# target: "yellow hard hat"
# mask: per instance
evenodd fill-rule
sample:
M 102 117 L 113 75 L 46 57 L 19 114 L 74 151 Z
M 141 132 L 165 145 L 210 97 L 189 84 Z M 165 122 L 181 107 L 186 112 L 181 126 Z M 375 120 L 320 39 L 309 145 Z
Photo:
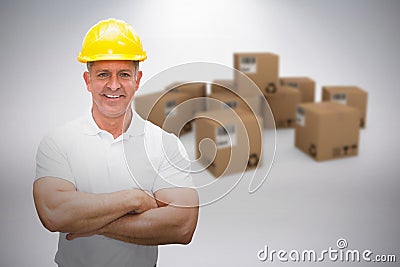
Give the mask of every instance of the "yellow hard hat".
M 100 21 L 89 29 L 82 43 L 82 49 L 78 56 L 78 61 L 84 63 L 92 61 L 107 60 L 123 60 L 144 61 L 147 57 L 146 53 L 143 49 L 140 39 L 133 27 L 124 21 L 110 18 L 110 19 Z

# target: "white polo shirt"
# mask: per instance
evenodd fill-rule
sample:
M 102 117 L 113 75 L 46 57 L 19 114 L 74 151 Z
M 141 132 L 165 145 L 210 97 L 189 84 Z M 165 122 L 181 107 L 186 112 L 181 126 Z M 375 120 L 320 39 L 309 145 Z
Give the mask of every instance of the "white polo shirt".
M 93 119 L 91 113 L 84 117 L 68 123 L 52 132 L 43 138 L 38 148 L 37 157 L 36 179 L 43 177 L 55 177 L 64 179 L 74 184 L 78 191 L 93 193 L 107 193 L 132 188 L 140 188 L 153 193 L 160 189 L 175 187 L 193 187 L 190 171 L 190 163 L 183 145 L 175 135 L 167 133 L 157 126 L 143 119 L 133 111 L 133 118 L 127 131 L 116 139 L 109 133 L 100 129 Z M 157 246 L 145 246 L 127 243 L 97 235 L 85 238 L 78 238 L 71 241 L 66 240 L 64 233 L 60 233 L 59 238 L 58 250 L 55 259 L 56 263 L 61 266 L 154 266 L 157 260 Z

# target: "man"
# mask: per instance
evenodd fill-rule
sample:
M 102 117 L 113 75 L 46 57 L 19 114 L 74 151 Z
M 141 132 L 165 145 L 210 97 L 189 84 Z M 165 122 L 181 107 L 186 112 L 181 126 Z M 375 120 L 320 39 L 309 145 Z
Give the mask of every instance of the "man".
M 157 259 L 157 245 L 174 243 L 187 245 L 191 240 L 197 224 L 198 212 L 198 196 L 192 185 L 189 169 L 190 165 L 182 145 L 174 135 L 165 133 L 162 129 L 139 117 L 131 108 L 131 102 L 139 86 L 142 73 L 139 69 L 139 61 L 145 60 L 147 56 L 135 31 L 130 25 L 120 20 L 110 19 L 98 22 L 86 34 L 78 60 L 87 64 L 88 70 L 83 75 L 87 89 L 92 95 L 92 107 L 89 115 L 68 123 L 44 137 L 38 149 L 36 178 L 33 187 L 33 193 L 36 207 L 40 220 L 47 229 L 53 232 L 60 232 L 58 248 L 55 261 L 60 266 L 155 266 Z

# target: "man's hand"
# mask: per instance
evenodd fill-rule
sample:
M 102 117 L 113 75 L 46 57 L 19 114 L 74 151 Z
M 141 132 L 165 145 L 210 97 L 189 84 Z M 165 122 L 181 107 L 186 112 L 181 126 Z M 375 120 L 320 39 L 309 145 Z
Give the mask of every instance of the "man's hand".
M 196 190 L 188 188 L 170 188 L 166 189 L 160 189 L 154 193 L 160 208 L 151 209 L 139 214 L 123 216 L 103 227 L 98 234 L 111 238 L 125 242 L 143 245 L 183 244 L 188 244 L 191 240 L 197 224 L 198 214 L 198 195 Z
M 136 202 L 135 200 L 136 205 L 135 209 L 131 212 L 136 213 L 142 213 L 150 209 L 157 208 L 158 206 L 156 201 L 154 197 L 150 192 L 138 189 L 133 189 L 131 190 L 135 190 Z
M 132 211 L 135 214 L 143 213 L 144 212 L 151 209 L 158 208 L 157 202 L 156 201 L 154 197 L 150 192 L 138 189 L 130 189 L 136 192 L 134 192 L 134 193 L 136 197 L 135 203 L 138 203 L 137 207 Z M 89 237 L 95 235 L 102 235 L 104 227 L 101 228 L 93 231 L 78 233 L 69 233 L 65 236 L 67 240 L 72 240 L 78 238 L 85 237 Z
M 132 211 L 135 214 L 142 213 L 146 211 L 154 208 L 158 208 L 158 205 L 154 197 L 150 192 L 138 189 L 131 189 L 135 191 L 136 201 L 138 204 L 136 208 Z M 102 232 L 103 227 L 99 229 L 94 231 L 85 232 L 81 233 L 68 233 L 66 237 L 67 240 L 72 240 L 78 238 L 85 237 L 89 237 L 95 235 L 100 235 L 104 232 Z

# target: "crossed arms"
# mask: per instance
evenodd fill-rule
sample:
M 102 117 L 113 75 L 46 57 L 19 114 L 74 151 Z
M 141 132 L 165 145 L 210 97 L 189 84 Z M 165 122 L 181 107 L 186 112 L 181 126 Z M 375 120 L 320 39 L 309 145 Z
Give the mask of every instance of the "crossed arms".
M 155 192 L 153 197 L 147 192 L 137 189 L 131 189 L 105 194 L 96 194 L 77 191 L 73 184 L 63 179 L 51 177 L 44 177 L 35 181 L 33 188 L 33 194 L 38 215 L 44 227 L 53 232 L 59 232 L 68 233 L 67 239 L 71 240 L 76 238 L 89 236 L 97 234 L 122 241 L 142 245 L 185 244 L 190 243 L 197 224 L 198 212 L 198 196 L 195 190 L 188 188 L 174 188 L 162 189 Z

